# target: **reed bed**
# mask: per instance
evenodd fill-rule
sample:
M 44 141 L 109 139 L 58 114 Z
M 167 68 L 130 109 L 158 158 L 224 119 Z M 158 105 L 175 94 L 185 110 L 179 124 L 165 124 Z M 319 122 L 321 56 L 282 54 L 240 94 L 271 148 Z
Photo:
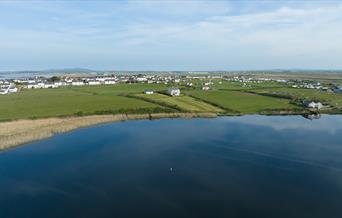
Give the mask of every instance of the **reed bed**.
M 97 115 L 78 117 L 56 118 L 51 118 L 31 120 L 21 120 L 5 122 L 0 123 L 0 150 L 6 149 L 30 142 L 50 137 L 58 133 L 62 133 L 79 128 L 90 126 L 102 123 L 131 120 L 144 119 L 178 118 L 208 117 L 209 118 L 216 117 L 216 113 L 157 113 L 155 114 L 127 114 L 105 115 Z

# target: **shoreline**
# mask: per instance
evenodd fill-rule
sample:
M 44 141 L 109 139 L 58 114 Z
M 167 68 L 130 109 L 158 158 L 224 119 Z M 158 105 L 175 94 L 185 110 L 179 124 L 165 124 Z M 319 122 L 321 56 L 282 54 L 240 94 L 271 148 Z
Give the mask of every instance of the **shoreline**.
M 215 118 L 219 116 L 238 116 L 249 115 L 247 114 L 222 114 L 210 112 L 205 113 L 185 112 L 177 112 L 173 113 L 156 113 L 134 114 L 112 114 L 79 116 L 63 117 L 57 117 L 33 119 L 25 119 L 0 122 L 0 152 L 12 148 L 35 141 L 45 139 L 54 136 L 55 134 L 59 134 L 71 131 L 80 128 L 88 127 L 100 124 L 133 120 L 149 120 L 167 118 L 183 118 L 187 119 L 194 118 Z M 259 115 L 268 116 L 281 116 L 304 115 L 309 113 L 305 113 L 296 111 L 278 111 L 273 113 L 259 113 Z
M 12 148 L 35 141 L 52 137 L 53 135 L 63 133 L 77 129 L 105 123 L 118 122 L 132 120 L 154 119 L 169 118 L 200 118 L 198 117 L 207 118 L 214 118 L 218 116 L 216 113 L 156 113 L 154 114 L 127 114 L 105 115 L 93 115 L 76 117 L 54 118 L 46 118 L 30 120 L 29 119 L 12 121 L 0 122 L 0 152 Z

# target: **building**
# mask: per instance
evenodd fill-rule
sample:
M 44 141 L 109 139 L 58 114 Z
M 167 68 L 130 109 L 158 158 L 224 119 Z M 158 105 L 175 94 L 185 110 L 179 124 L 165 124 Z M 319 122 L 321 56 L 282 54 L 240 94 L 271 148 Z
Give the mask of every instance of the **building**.
M 8 94 L 8 89 L 0 89 L 0 95 L 3 95 Z
M 303 104 L 305 107 L 312 109 L 316 109 L 320 110 L 323 106 L 321 102 L 308 101 L 304 101 Z
M 47 88 L 45 89 L 50 88 L 55 88 L 59 87 L 57 86 L 53 83 L 45 83 L 43 87 L 41 88 Z
M 18 88 L 14 85 L 16 84 L 11 83 L 7 86 L 2 86 L 2 88 L 0 90 L 0 94 L 3 95 L 7 94 L 14 93 L 18 92 Z
M 17 89 L 14 85 L 14 87 L 9 87 L 8 89 L 8 93 L 14 93 L 18 92 L 18 87 Z
M 154 94 L 154 91 L 152 90 L 144 90 L 144 93 L 147 94 Z
M 342 87 L 339 87 L 333 90 L 335 91 L 333 92 L 338 93 L 342 93 Z
M 76 86 L 83 86 L 84 84 L 84 82 L 82 81 L 72 81 L 71 85 Z
M 114 80 L 106 80 L 105 79 L 104 84 L 108 85 L 112 85 L 116 84 L 116 81 Z
M 169 88 L 167 91 L 168 94 L 172 96 L 179 96 L 180 94 L 180 89 L 178 88 Z
M 202 89 L 203 90 L 207 91 L 208 90 L 211 88 L 208 86 L 203 86 Z
M 88 81 L 88 85 L 101 85 L 100 81 L 93 80 L 89 80 L 91 81 Z

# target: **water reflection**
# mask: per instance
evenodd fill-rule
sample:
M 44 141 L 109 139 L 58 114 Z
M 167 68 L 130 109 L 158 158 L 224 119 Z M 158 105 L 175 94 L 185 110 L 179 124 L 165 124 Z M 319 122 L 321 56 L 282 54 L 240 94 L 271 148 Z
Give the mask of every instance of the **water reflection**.
M 339 217 L 342 212 L 340 205 L 342 198 L 342 116 L 323 116 L 320 120 L 310 121 L 298 116 L 277 117 L 261 116 L 244 116 L 213 119 L 170 120 L 136 121 L 109 124 L 96 127 L 82 129 L 1 153 L 0 154 L 0 217 L 239 217 Z

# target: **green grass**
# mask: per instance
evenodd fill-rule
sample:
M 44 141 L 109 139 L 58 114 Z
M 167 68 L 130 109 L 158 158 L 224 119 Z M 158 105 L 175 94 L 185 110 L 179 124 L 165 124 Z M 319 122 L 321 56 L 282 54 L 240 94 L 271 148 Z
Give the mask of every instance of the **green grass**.
M 191 79 L 193 80 L 188 81 L 193 83 L 193 85 L 192 89 L 200 89 L 202 88 L 204 83 L 209 82 L 211 81 L 213 84 L 208 86 L 210 86 L 213 90 L 241 90 L 245 90 L 260 89 L 267 88 L 280 87 L 278 88 L 284 87 L 284 84 L 283 84 L 276 82 L 271 82 L 265 81 L 267 82 L 253 83 L 246 83 L 246 87 L 240 82 L 228 81 L 221 79 L 210 79 L 212 80 L 206 79 L 201 79 L 203 80 L 197 79 Z
M 0 96 L 0 120 L 8 120 L 30 118 L 37 118 L 48 117 L 88 114 L 108 113 L 140 111 L 151 111 L 161 109 L 163 108 L 158 105 L 137 99 L 128 98 L 123 96 L 118 96 L 122 92 L 137 91 L 142 92 L 146 87 L 151 88 L 151 85 L 143 86 L 144 84 L 134 85 L 122 84 L 124 85 L 114 86 L 73 87 L 53 89 L 25 90 L 21 92 L 13 94 Z M 161 87 L 157 85 L 156 89 L 161 89 Z
M 62 116 L 82 115 L 93 114 L 126 113 L 170 112 L 179 111 L 206 112 L 215 112 L 219 113 L 228 112 L 235 112 L 241 114 L 248 114 L 265 113 L 275 111 L 281 111 L 302 110 L 303 108 L 290 104 L 288 99 L 279 98 L 260 95 L 261 94 L 272 94 L 276 93 L 298 98 L 315 99 L 319 100 L 325 104 L 329 104 L 335 107 L 335 111 L 340 110 L 342 105 L 342 94 L 329 93 L 310 89 L 299 89 L 280 87 L 274 89 L 274 83 L 263 84 L 264 88 L 262 86 L 249 89 L 243 88 L 240 84 L 223 81 L 220 85 L 218 80 L 214 80 L 213 90 L 209 91 L 203 91 L 199 89 L 200 85 L 203 81 L 198 80 L 195 88 L 182 89 L 181 92 L 187 94 L 177 97 L 172 97 L 161 94 L 146 95 L 141 93 L 146 89 L 151 89 L 155 91 L 165 91 L 168 87 L 163 84 L 122 84 L 103 86 L 95 86 L 67 87 L 55 89 L 24 90 L 18 93 L 6 95 L 0 95 L 0 121 L 17 119 L 40 118 Z M 258 93 L 258 94 L 247 93 L 246 91 Z
M 236 91 L 203 91 L 196 90 L 192 91 L 187 91 L 186 93 L 199 99 L 201 99 L 207 102 L 210 102 L 223 108 L 233 111 L 245 114 L 249 114 L 260 113 L 264 111 L 273 110 L 280 110 L 299 109 L 298 107 L 289 103 L 289 100 L 270 97 Z
M 254 90 L 259 93 L 264 93 L 271 94 L 288 96 L 294 98 L 306 99 L 311 100 L 317 100 L 323 102 L 324 104 L 328 104 L 332 106 L 336 106 L 340 108 L 342 107 L 342 94 L 335 93 L 331 93 L 324 91 L 313 89 L 308 89 L 288 88 L 273 88 L 267 89 L 268 88 L 260 90 Z
M 201 101 L 195 99 L 189 96 L 184 96 L 184 95 L 172 97 L 167 95 L 155 93 L 151 95 L 139 94 L 135 96 L 142 98 L 165 104 L 170 106 L 174 106 L 180 108 L 181 110 L 195 112 L 223 112 L 223 110 L 214 106 Z
M 151 89 L 155 91 L 159 91 L 166 90 L 167 86 L 163 84 L 149 84 L 138 83 L 134 84 L 123 84 L 109 85 L 91 86 L 67 87 L 70 89 L 80 92 L 96 94 L 105 95 L 115 95 L 137 93 L 141 93 L 146 89 Z

